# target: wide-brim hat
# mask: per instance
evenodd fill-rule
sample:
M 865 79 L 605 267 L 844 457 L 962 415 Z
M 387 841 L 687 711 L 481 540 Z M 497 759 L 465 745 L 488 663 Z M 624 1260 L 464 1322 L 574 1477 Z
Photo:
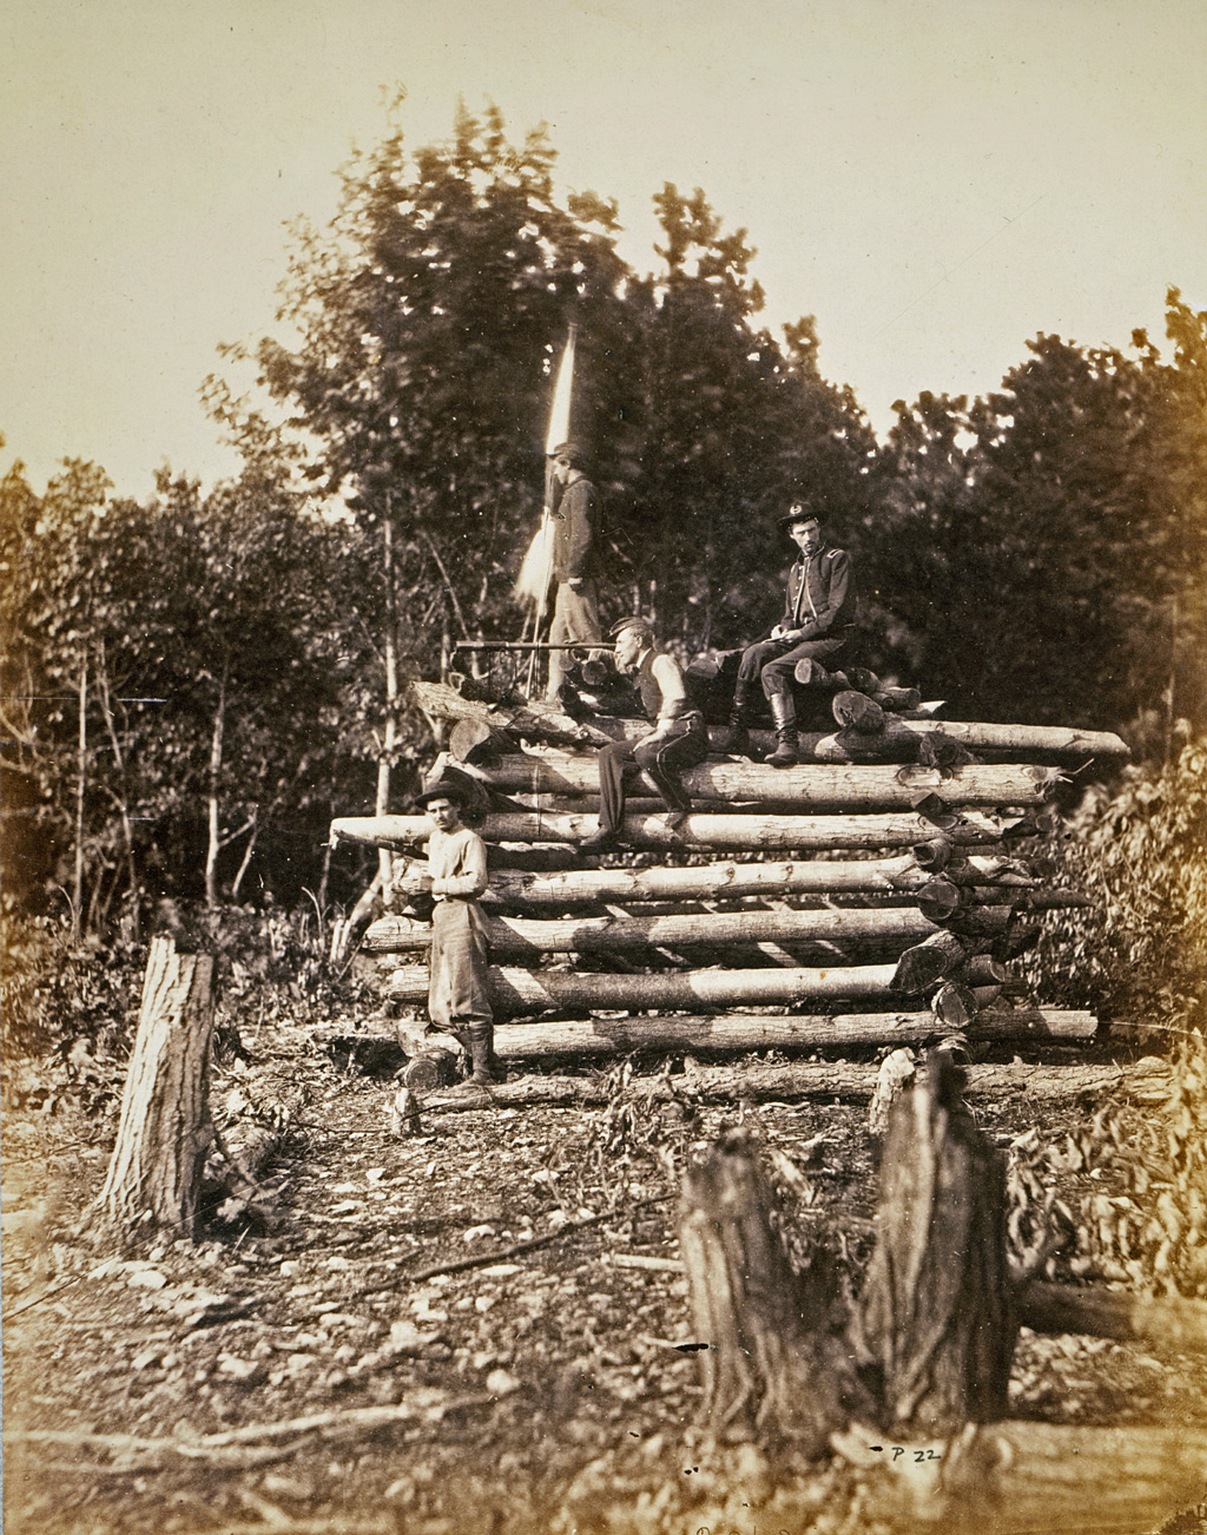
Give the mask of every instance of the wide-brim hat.
M 469 805 L 470 796 L 465 786 L 446 777 L 437 779 L 427 779 L 421 792 L 415 798 L 414 802 L 417 807 L 424 808 L 432 801 L 439 798 L 446 798 L 457 804 L 463 810 Z

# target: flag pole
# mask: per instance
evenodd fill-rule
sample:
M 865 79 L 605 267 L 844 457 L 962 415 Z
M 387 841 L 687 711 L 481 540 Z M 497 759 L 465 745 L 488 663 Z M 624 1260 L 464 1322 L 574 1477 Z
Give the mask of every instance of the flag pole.
M 540 641 L 541 619 L 546 615 L 552 575 L 553 515 L 557 489 L 551 458 L 554 449 L 569 439 L 578 323 L 570 322 L 555 380 L 545 446 L 545 478 L 541 520 L 525 558 L 516 585 L 517 594 L 527 598 L 533 605 L 533 641 Z M 527 689 L 531 697 L 538 651 L 534 649 L 528 670 Z M 552 613 L 547 617 L 551 631 Z

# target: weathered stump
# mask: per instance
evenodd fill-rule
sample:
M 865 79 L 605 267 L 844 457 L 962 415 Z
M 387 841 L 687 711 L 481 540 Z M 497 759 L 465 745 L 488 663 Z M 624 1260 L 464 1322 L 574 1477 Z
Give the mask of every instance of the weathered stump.
M 843 1346 L 830 1328 L 832 1306 L 820 1264 L 799 1276 L 792 1269 L 772 1219 L 774 1200 L 751 1141 L 736 1130 L 714 1143 L 704 1161 L 689 1168 L 683 1178 L 679 1238 L 700 1354 L 703 1393 L 702 1418 L 717 1439 L 733 1441 L 757 1436 L 765 1448 L 783 1440 L 814 1454 L 823 1453 L 829 1434 L 848 1420 L 841 1397 L 851 1381 Z
M 881 1170 L 877 1235 L 855 1331 L 870 1370 L 877 1377 L 883 1426 L 933 1434 L 952 1433 L 968 1422 L 992 1422 L 1005 1416 L 1010 1367 L 1017 1333 L 1006 1247 L 1004 1162 L 978 1129 L 961 1101 L 962 1073 L 941 1051 L 930 1054 L 922 1080 L 893 1107 Z
M 117 1139 L 99 1202 L 113 1221 L 125 1227 L 144 1223 L 191 1234 L 195 1222 L 205 1159 L 214 1134 L 208 1106 L 207 1066 L 213 1023 L 213 955 L 177 953 L 173 937 L 157 936 L 151 941 L 144 981 L 138 1025 L 124 1090 Z

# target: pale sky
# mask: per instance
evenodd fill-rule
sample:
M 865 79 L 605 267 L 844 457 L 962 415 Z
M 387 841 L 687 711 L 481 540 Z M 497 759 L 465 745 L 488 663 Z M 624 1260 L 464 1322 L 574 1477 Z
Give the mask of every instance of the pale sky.
M 6 0 L 0 10 L 0 434 L 0 468 L 22 458 L 38 490 L 65 454 L 99 461 L 126 495 L 145 496 L 161 463 L 209 482 L 235 466 L 197 400 L 202 377 L 220 367 L 217 344 L 253 338 L 270 328 L 287 249 L 286 221 L 302 213 L 321 223 L 334 210 L 337 166 L 386 131 L 385 96 L 406 87 L 402 124 L 412 146 L 448 137 L 459 96 L 472 111 L 496 101 L 514 137 L 547 122 L 564 187 L 617 197 L 626 231 L 621 250 L 642 271 L 654 267 L 652 196 L 665 181 L 704 189 L 728 228 L 747 227 L 772 329 L 807 312 L 817 317 L 825 376 L 851 386 L 881 434 L 897 397 L 992 390 L 1040 330 L 1084 343 L 1126 345 L 1138 325 L 1161 337 L 1165 286 L 1175 283 L 1195 308 L 1207 308 L 1207 2 L 1195 0 L 594 0 Z

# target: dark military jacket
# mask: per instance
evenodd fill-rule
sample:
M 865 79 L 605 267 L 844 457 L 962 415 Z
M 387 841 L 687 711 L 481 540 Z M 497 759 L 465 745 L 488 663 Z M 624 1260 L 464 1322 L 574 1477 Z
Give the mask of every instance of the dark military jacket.
M 553 575 L 559 583 L 574 579 L 594 579 L 596 562 L 595 550 L 599 529 L 598 493 L 594 484 L 585 477 L 573 481 L 565 487 L 554 515 Z
M 803 556 L 792 566 L 788 580 L 785 611 L 781 623 L 785 630 L 800 630 L 802 639 L 820 638 L 854 622 L 856 614 L 856 596 L 849 553 L 839 548 L 824 548 L 812 557 Z

